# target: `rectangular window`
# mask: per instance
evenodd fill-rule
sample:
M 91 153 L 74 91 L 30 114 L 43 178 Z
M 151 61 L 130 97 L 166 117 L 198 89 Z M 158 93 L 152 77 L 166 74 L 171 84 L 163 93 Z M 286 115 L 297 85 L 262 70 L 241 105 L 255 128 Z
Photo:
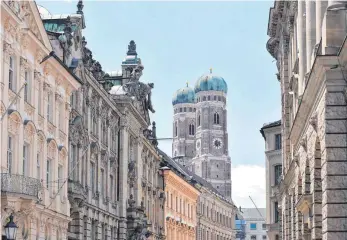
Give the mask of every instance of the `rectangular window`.
M 275 150 L 277 150 L 281 149 L 281 134 L 276 134 L 275 137 Z
M 8 142 L 7 159 L 7 163 L 8 173 L 11 174 L 12 172 L 12 168 L 13 152 L 13 138 L 10 136 L 8 136 Z
M 48 93 L 47 98 L 47 120 L 51 122 L 52 122 L 52 98 L 51 93 Z
M 90 172 L 90 185 L 92 189 L 92 193 L 95 193 L 95 165 L 92 161 L 91 163 Z
M 274 205 L 274 219 L 275 223 L 278 223 L 279 221 L 279 215 L 278 206 L 278 202 L 275 202 Z
M 256 230 L 257 228 L 257 224 L 255 223 L 250 223 L 250 230 Z
M 42 99 L 41 91 L 42 93 L 41 83 L 38 83 L 39 87 L 38 94 L 38 104 L 37 102 L 38 108 L 38 114 L 42 115 L 40 114 L 42 114 L 42 110 L 41 106 L 42 104 L 42 100 L 41 97 Z
M 27 176 L 27 172 L 28 168 L 27 166 L 29 159 L 27 158 L 29 158 L 28 145 L 24 145 L 23 148 L 23 164 L 22 168 L 23 168 L 22 170 L 23 176 Z
M 107 196 L 105 194 L 105 186 L 104 173 L 104 169 L 101 169 L 101 193 L 103 197 Z
M 278 185 L 280 183 L 282 174 L 282 165 L 276 165 L 274 168 L 275 185 Z
M 262 224 L 262 229 L 265 230 L 266 230 L 266 224 Z
M 9 83 L 8 81 L 9 85 L 9 90 L 10 88 L 13 92 L 15 90 L 14 79 L 14 58 L 11 56 L 9 60 Z
M 40 163 L 40 155 L 41 154 L 37 153 L 37 179 L 41 180 L 39 179 L 41 179 L 41 175 L 39 174 L 41 173 L 40 170 L 41 172 Z
M 114 179 L 112 175 L 110 175 L 110 195 L 112 202 L 114 199 L 114 188 L 113 190 L 114 186 L 114 181 L 113 183 Z
M 30 103 L 30 82 L 29 75 L 28 71 L 25 71 L 25 77 L 24 75 L 26 85 L 24 87 L 24 100 L 29 103 Z
M 60 193 L 61 199 L 63 196 L 63 191 L 61 189 L 63 185 L 63 167 L 64 166 L 60 165 L 58 167 L 58 190 Z
M 46 187 L 49 191 L 50 193 L 51 189 L 49 186 L 50 186 L 51 176 L 51 160 L 49 159 L 47 159 L 47 163 L 46 174 Z

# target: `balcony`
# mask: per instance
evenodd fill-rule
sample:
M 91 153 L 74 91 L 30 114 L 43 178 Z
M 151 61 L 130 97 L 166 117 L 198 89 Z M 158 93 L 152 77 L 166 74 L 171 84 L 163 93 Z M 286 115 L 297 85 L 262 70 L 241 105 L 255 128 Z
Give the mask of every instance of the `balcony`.
M 87 193 L 84 187 L 79 182 L 68 179 L 68 193 L 73 199 L 77 199 L 86 200 L 87 196 Z
M 35 178 L 27 177 L 23 175 L 11 174 L 5 173 L 1 173 L 1 191 L 2 193 L 7 195 L 12 194 L 19 194 L 29 196 L 35 199 L 40 200 L 41 198 L 41 194 L 42 186 L 40 180 Z

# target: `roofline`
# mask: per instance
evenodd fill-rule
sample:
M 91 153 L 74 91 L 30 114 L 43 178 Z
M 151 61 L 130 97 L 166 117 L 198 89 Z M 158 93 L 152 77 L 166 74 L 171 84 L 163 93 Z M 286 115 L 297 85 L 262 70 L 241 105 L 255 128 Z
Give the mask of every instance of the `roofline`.
M 54 51 L 51 51 L 50 54 L 52 56 L 57 60 L 59 64 L 65 68 L 75 79 L 77 81 L 82 85 L 84 84 L 80 78 L 69 69 L 63 61 L 56 55 Z
M 264 139 L 265 141 L 266 139 L 264 132 L 265 129 L 274 128 L 280 126 L 281 126 L 281 120 L 277 120 L 279 121 L 276 121 L 272 123 L 270 123 L 264 126 L 260 129 L 260 132 Z M 270 125 L 273 124 L 275 125 Z M 277 124 L 274 124 L 275 123 Z

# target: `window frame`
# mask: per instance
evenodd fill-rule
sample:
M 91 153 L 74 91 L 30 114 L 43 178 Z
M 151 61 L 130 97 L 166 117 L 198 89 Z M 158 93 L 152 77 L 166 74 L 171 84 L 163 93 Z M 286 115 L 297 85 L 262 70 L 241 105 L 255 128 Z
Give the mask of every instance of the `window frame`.
M 7 153 L 7 169 L 9 174 L 12 174 L 12 168 L 13 158 L 13 154 L 15 149 L 14 148 L 14 137 L 10 135 L 8 135 Z
M 250 223 L 249 228 L 251 230 L 257 230 L 257 223 Z
M 282 134 L 276 134 L 274 135 L 275 137 L 275 143 L 274 150 L 281 150 L 282 148 Z
M 9 67 L 8 74 L 9 72 L 8 79 L 8 86 L 10 90 L 14 91 L 16 90 L 15 77 L 15 60 L 14 56 L 10 56 L 9 59 Z

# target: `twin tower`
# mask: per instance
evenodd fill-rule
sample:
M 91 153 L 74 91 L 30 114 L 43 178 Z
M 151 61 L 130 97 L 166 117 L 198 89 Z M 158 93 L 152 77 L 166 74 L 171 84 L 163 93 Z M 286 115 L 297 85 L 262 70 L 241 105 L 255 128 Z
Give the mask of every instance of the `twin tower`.
M 226 108 L 228 87 L 225 81 L 222 77 L 213 75 L 210 69 L 210 73 L 202 76 L 197 81 L 193 90 L 188 85 L 184 88 L 177 90 L 173 97 L 172 103 L 174 108 L 172 156 L 176 161 L 185 166 L 197 175 L 203 178 L 208 182 L 226 198 L 231 199 L 231 161 L 228 155 L 227 111 Z

